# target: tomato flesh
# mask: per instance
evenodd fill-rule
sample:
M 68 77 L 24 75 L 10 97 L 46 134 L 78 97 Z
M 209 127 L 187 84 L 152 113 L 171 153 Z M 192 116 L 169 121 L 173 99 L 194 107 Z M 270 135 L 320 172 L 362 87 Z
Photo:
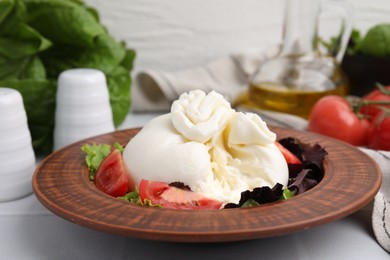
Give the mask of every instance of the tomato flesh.
M 278 148 L 284 157 L 288 165 L 289 164 L 300 164 L 302 163 L 300 159 L 292 153 L 286 148 L 278 142 L 276 140 L 275 144 Z
M 94 179 L 95 184 L 97 188 L 105 193 L 114 197 L 122 196 L 126 194 L 129 190 L 130 184 L 130 179 L 124 165 L 123 161 L 122 156 L 119 150 L 114 149 L 101 163 L 96 172 Z
M 201 194 L 171 186 L 164 182 L 160 182 L 147 180 L 142 179 L 140 183 L 139 188 L 139 192 L 142 202 L 145 202 L 145 200 L 149 200 L 154 204 L 158 204 L 166 208 L 174 209 L 195 210 L 220 209 L 223 203 L 220 201 L 208 198 L 202 195 Z

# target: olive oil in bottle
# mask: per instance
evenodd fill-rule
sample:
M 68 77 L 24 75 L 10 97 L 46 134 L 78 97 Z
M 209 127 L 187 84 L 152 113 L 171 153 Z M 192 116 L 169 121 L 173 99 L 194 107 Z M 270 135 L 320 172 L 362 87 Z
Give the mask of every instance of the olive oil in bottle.
M 332 65 L 330 69 L 325 66 L 318 67 L 319 61 L 307 63 L 303 67 L 301 63 L 298 67 L 286 70 L 285 68 L 273 68 L 274 72 L 278 70 L 282 72 L 278 77 L 271 79 L 263 78 L 258 78 L 258 81 L 252 81 L 249 86 L 249 92 L 246 100 L 241 104 L 254 108 L 274 111 L 292 114 L 305 118 L 307 118 L 314 104 L 322 97 L 328 95 L 338 95 L 343 96 L 347 94 L 349 88 L 347 80 L 338 66 Z M 283 64 L 279 61 L 279 65 Z M 263 70 L 267 69 L 264 66 Z
M 304 118 L 308 117 L 311 109 L 317 100 L 326 95 L 347 95 L 349 88 L 348 82 L 339 65 L 344 53 L 352 28 L 351 17 L 348 12 L 348 8 L 339 6 L 344 11 L 343 24 L 335 51 L 331 56 L 322 54 L 319 47 L 318 24 L 318 18 L 320 14 L 320 0 L 286 0 L 285 13 L 285 18 L 283 26 L 283 43 L 277 55 L 262 63 L 250 79 L 249 90 L 235 101 L 235 105 L 293 114 Z

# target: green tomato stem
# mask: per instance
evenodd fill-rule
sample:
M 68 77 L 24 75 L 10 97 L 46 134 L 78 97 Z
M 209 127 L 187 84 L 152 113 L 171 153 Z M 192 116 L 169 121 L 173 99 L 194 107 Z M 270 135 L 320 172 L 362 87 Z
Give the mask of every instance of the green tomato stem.
M 373 105 L 379 106 L 381 108 L 386 108 L 382 106 L 385 105 L 390 105 L 390 101 L 374 100 L 368 100 L 353 98 L 347 98 L 348 103 L 349 103 L 352 110 L 355 115 L 360 119 L 368 118 L 367 117 L 367 115 L 365 114 L 360 113 L 361 109 L 366 106 Z
M 372 100 L 362 100 L 358 102 L 357 103 L 355 106 L 352 106 L 354 112 L 357 113 L 365 106 L 372 105 L 390 105 L 390 101 Z
M 375 122 L 375 124 L 380 125 L 384 119 L 385 121 L 385 119 L 390 116 L 390 109 L 389 109 L 385 107 L 382 107 L 379 109 L 383 110 L 383 113 L 381 113 Z
M 390 96 L 390 89 L 389 91 L 386 87 L 379 83 L 376 83 L 376 87 L 380 90 L 379 91 L 388 96 Z

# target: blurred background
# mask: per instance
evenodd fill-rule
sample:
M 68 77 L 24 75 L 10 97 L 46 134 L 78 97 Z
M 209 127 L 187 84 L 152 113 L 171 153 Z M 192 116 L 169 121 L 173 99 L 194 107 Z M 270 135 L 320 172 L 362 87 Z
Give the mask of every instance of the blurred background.
M 339 13 L 326 9 L 320 12 L 318 26 L 315 26 L 314 12 L 306 9 L 318 1 L 302 0 L 297 1 L 283 0 L 244 0 L 240 1 L 226 0 L 166 0 L 162 1 L 142 0 L 119 0 L 113 1 L 85 0 L 86 8 L 82 1 L 73 0 L 53 1 L 2 1 L 0 8 L 0 35 L 3 39 L 0 44 L 0 85 L 18 90 L 23 96 L 34 147 L 50 151 L 55 116 L 57 79 L 62 71 L 78 68 L 92 68 L 103 71 L 107 79 L 114 124 L 116 128 L 121 125 L 131 112 L 169 111 L 171 102 L 190 89 L 205 87 L 205 91 L 216 90 L 236 103 L 267 110 L 275 110 L 262 104 L 280 100 L 279 107 L 288 107 L 274 111 L 289 113 L 307 118 L 309 110 L 320 95 L 327 95 L 334 90 L 343 95 L 349 90 L 361 89 L 361 93 L 353 92 L 348 93 L 361 96 L 373 89 L 375 81 L 390 86 L 390 75 L 388 71 L 390 64 L 390 0 L 317 0 L 325 3 L 329 2 L 348 3 L 348 12 L 354 15 L 354 27 L 363 36 L 371 35 L 358 42 L 353 36 L 350 42 L 361 43 L 349 60 L 345 59 L 345 71 L 350 81 L 346 80 L 337 63 L 329 61 L 316 63 L 325 51 L 337 50 L 337 42 L 349 42 L 338 40 L 331 41 L 332 37 L 339 35 L 343 24 Z M 252 57 L 281 44 L 286 3 L 290 3 L 288 10 L 305 10 L 292 20 L 286 19 L 288 26 L 306 44 L 302 44 L 293 37 L 286 37 L 287 46 L 317 46 L 317 37 L 313 37 L 316 27 L 321 40 L 321 54 L 304 56 L 316 60 L 298 73 L 296 68 L 290 70 L 288 66 L 279 66 L 280 72 L 260 62 L 251 62 Z M 328 86 L 320 91 L 287 92 L 275 91 L 275 83 L 279 87 L 294 86 L 285 80 L 302 80 L 300 86 Z M 235 54 L 247 54 L 240 68 L 237 59 L 230 58 Z M 223 59 L 225 63 L 214 65 L 212 73 L 208 64 Z M 294 111 L 284 104 L 293 105 L 298 109 L 304 108 L 305 112 Z M 383 24 L 371 34 L 366 34 L 374 25 Z M 150 73 L 145 77 L 142 84 L 139 76 Z M 272 75 L 272 79 L 263 79 L 265 74 Z M 247 64 L 253 65 L 251 70 L 247 70 Z M 247 92 L 243 97 L 236 93 Z M 308 105 L 303 106 L 302 102 L 307 100 Z M 267 83 L 274 84 L 271 90 Z M 287 95 L 290 99 L 278 98 Z M 311 17 L 307 21 L 300 17 Z M 289 23 L 295 20 L 303 23 Z M 262 89 L 260 95 L 254 92 Z M 310 95 L 310 100 L 303 96 Z M 257 71 L 261 77 L 257 78 Z
M 215 0 L 211 1 L 207 0 L 166 0 L 162 1 L 144 0 L 119 0 L 113 1 L 93 0 L 84 1 L 98 10 L 100 15 L 101 21 L 115 38 L 124 40 L 128 45 L 136 50 L 137 56 L 133 73 L 146 69 L 171 71 L 205 64 L 210 61 L 234 53 L 245 51 L 255 50 L 260 47 L 280 43 L 282 38 L 282 26 L 285 0 Z M 390 0 L 345 0 L 350 3 L 355 15 L 354 27 L 360 30 L 364 34 L 369 28 L 378 23 L 389 22 L 390 6 Z M 337 33 L 339 29 L 339 19 L 334 19 L 333 14 L 325 14 L 321 17 L 320 28 L 320 35 L 326 40 Z

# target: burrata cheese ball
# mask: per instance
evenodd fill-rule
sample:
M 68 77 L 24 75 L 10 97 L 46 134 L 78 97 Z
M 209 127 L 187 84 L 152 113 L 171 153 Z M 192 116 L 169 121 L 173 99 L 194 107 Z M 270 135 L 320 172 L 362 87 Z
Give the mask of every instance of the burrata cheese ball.
M 289 177 L 287 164 L 282 154 L 275 144 L 276 134 L 269 130 L 268 126 L 257 114 L 237 112 L 230 105 L 221 95 L 213 91 L 207 94 L 200 90 L 195 90 L 182 94 L 179 99 L 173 102 L 170 113 L 157 117 L 144 126 L 140 132 L 128 142 L 123 154 L 124 161 L 132 177 L 138 185 L 142 179 L 169 183 L 174 182 L 181 182 L 189 186 L 192 191 L 200 193 L 207 197 L 219 200 L 225 203 L 238 203 L 242 192 L 246 190 L 252 190 L 257 187 L 267 186 L 272 188 L 275 184 L 279 183 L 286 187 Z

